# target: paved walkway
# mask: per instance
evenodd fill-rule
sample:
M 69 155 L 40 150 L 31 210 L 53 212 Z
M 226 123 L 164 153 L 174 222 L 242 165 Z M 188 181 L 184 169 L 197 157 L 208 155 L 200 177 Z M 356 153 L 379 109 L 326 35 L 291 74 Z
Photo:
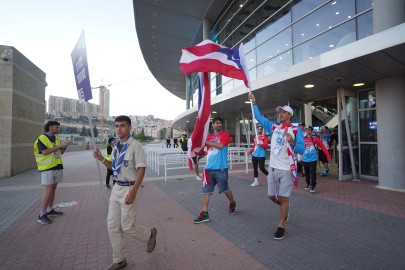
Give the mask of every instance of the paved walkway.
M 143 186 L 138 213 L 138 222 L 158 229 L 157 246 L 153 253 L 147 254 L 145 245 L 126 236 L 128 269 L 344 269 L 405 269 L 405 193 L 378 189 L 373 181 L 339 182 L 336 176 L 318 177 L 319 182 L 316 195 L 304 191 L 304 179 L 300 178 L 299 188 L 294 190 L 291 200 L 290 218 L 286 228 L 286 238 L 280 242 L 272 239 L 277 223 L 278 207 L 267 199 L 267 186 L 264 176 L 260 175 L 261 186 L 250 187 L 252 173 L 245 175 L 243 168 L 235 168 L 231 173 L 229 182 L 238 205 L 236 215 L 227 215 L 227 201 L 224 195 L 213 194 L 210 205 L 210 222 L 196 225 L 191 222 L 199 211 L 201 202 L 200 183 L 186 171 L 172 172 L 168 183 L 148 170 Z M 64 157 L 65 171 L 65 181 L 57 189 L 56 202 L 78 202 L 75 206 L 61 209 L 65 214 L 60 217 L 54 217 L 52 225 L 42 225 L 36 222 L 42 189 L 39 185 L 39 174 L 35 171 L 30 171 L 8 179 L 0 179 L 0 269 L 104 269 L 112 260 L 111 250 L 106 229 L 106 216 L 109 192 L 99 180 L 96 163 L 91 157 L 91 151 L 67 152 Z M 102 168 L 103 178 L 106 171 Z

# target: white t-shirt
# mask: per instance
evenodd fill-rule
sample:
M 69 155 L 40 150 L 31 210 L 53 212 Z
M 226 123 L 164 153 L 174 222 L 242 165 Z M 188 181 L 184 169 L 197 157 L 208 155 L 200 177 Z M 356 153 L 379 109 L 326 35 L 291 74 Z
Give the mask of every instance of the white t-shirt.
M 285 129 L 280 129 L 281 125 L 278 125 L 273 131 L 271 139 L 271 151 L 270 162 L 269 167 L 284 170 L 290 170 L 290 160 L 287 151 L 287 145 Z M 287 130 L 287 133 L 291 134 L 295 141 L 295 136 L 291 125 Z

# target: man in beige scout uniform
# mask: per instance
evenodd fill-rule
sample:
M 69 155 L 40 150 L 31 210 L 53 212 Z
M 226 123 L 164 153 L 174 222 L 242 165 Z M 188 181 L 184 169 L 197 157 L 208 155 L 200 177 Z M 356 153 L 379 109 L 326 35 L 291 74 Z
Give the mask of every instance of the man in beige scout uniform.
M 139 191 L 145 172 L 146 164 L 142 144 L 130 137 L 131 125 L 130 117 L 121 115 L 115 118 L 115 131 L 118 138 L 112 154 L 112 161 L 105 160 L 98 148 L 93 153 L 94 157 L 103 163 L 108 168 L 113 169 L 113 177 L 115 181 L 111 194 L 107 221 L 109 234 L 113 250 L 113 263 L 105 269 L 111 270 L 124 268 L 127 264 L 126 259 L 126 251 L 124 245 L 124 232 L 147 244 L 147 252 L 150 253 L 154 250 L 156 243 L 156 228 L 146 228 L 135 223 L 136 219 L 136 208 L 139 197 Z

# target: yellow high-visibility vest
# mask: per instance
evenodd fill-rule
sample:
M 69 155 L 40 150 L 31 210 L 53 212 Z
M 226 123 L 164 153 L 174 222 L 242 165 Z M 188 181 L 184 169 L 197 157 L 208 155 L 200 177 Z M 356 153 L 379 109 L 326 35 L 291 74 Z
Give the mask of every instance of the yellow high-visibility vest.
M 105 150 L 105 154 L 104 158 L 109 161 L 112 161 L 112 155 L 113 150 L 114 146 L 113 148 L 109 143 L 107 146 L 106 152 Z M 112 148 L 110 156 L 109 154 L 108 156 L 107 150 L 108 150 L 108 146 L 110 146 Z
M 38 140 L 39 140 L 48 148 L 52 148 L 60 145 L 60 139 L 56 134 L 55 137 L 55 143 L 54 145 L 46 135 L 42 134 L 37 139 L 34 144 L 34 153 L 37 164 L 38 169 L 39 171 L 43 171 L 48 170 L 60 164 L 63 164 L 61 157 L 61 151 L 59 150 L 50 154 L 46 155 L 43 155 L 43 154 L 39 152 L 38 144 Z

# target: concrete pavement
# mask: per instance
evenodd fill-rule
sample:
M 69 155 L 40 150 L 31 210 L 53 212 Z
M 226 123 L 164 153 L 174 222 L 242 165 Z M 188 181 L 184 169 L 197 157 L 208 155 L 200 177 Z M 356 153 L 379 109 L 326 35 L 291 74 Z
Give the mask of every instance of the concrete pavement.
M 246 175 L 243 168 L 231 170 L 229 183 L 237 202 L 237 214 L 227 215 L 228 203 L 225 196 L 216 193 L 212 196 L 210 206 L 210 222 L 196 225 L 191 220 L 200 212 L 201 196 L 201 184 L 187 170 L 172 172 L 168 183 L 148 170 L 143 185 L 138 212 L 138 223 L 158 228 L 157 247 L 153 253 L 147 254 L 146 245 L 126 236 L 128 269 L 405 269 L 405 194 L 400 192 L 377 189 L 373 181 L 339 182 L 336 176 L 318 177 L 317 194 L 311 194 L 304 190 L 304 180 L 301 176 L 299 187 L 294 190 L 291 200 L 290 218 L 286 226 L 286 238 L 280 242 L 272 239 L 277 225 L 278 207 L 267 199 L 267 185 L 264 176 L 260 175 L 261 186 L 250 187 L 252 172 Z M 39 184 L 39 174 L 35 171 L 30 171 L 8 179 L 0 179 L 0 269 L 102 269 L 112 262 L 111 249 L 106 228 L 106 219 L 109 191 L 104 188 L 104 177 L 100 183 L 95 162 L 91 157 L 91 151 L 69 152 L 64 155 L 65 181 L 57 188 L 56 203 L 76 201 L 77 205 L 62 209 L 64 216 L 52 218 L 53 224 L 43 225 L 36 222 L 42 190 Z M 106 172 L 102 167 L 103 178 Z

